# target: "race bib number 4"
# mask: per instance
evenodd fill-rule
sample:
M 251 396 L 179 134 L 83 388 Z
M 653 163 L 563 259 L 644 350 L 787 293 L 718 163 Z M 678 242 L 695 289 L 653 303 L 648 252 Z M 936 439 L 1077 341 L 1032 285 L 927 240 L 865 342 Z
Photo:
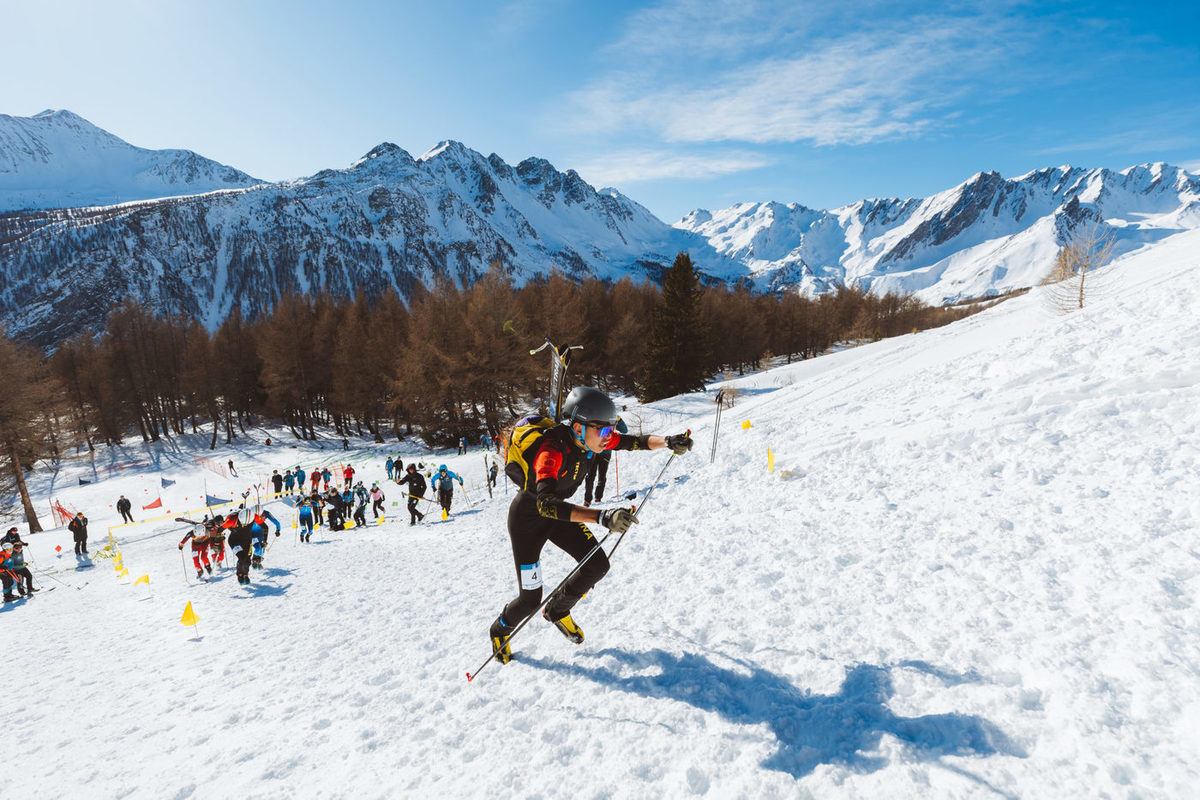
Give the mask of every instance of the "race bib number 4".
M 540 568 L 540 562 L 536 562 L 532 564 L 526 564 L 520 565 L 520 586 L 522 590 L 530 590 L 539 588 L 543 586 L 542 576 Z

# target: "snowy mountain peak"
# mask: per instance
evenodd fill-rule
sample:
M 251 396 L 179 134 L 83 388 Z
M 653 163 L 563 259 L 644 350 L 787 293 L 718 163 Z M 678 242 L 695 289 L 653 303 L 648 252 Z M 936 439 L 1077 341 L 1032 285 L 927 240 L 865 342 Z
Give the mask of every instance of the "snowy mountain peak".
M 405 297 L 419 284 L 443 275 L 467 286 L 499 261 L 518 282 L 555 271 L 582 278 L 657 277 L 681 249 L 703 259 L 707 274 L 736 279 L 742 270 L 733 260 L 717 255 L 700 237 L 665 225 L 646 209 L 615 191 L 600 195 L 574 171 L 559 172 L 546 159 L 528 158 L 514 169 L 495 154 L 488 157 L 448 139 L 415 159 L 397 145 L 384 141 L 346 169 L 327 169 L 297 181 L 262 185 L 252 192 L 224 193 L 140 205 L 135 208 L 77 210 L 0 216 L 0 319 L 28 337 L 50 345 L 72 328 L 99 326 L 110 308 L 129 296 L 161 311 L 189 315 L 214 328 L 236 307 L 249 318 L 271 308 L 282 292 L 328 292 L 338 297 L 352 296 L 356 287 L 392 288 Z M 189 165 L 183 151 L 171 151 L 178 157 L 168 163 L 179 170 Z
M 1117 171 L 1060 165 L 1008 179 L 993 171 L 980 171 L 956 186 L 925 198 L 866 199 L 829 211 L 772 200 L 744 202 L 719 210 L 696 209 L 668 227 L 645 208 L 611 187 L 597 191 L 571 169 L 560 171 L 546 158 L 528 157 L 513 167 L 494 152 L 487 157 L 455 140 L 444 140 L 415 159 L 398 145 L 383 141 L 349 166 L 247 192 L 206 194 L 214 189 L 251 186 L 255 179 L 186 150 L 147 150 L 128 144 L 69 111 L 48 110 L 28 119 L 0 115 L 0 317 L 14 331 L 49 344 L 83 325 L 94 329 L 119 300 L 131 296 L 162 311 L 193 316 L 215 328 L 235 306 L 249 317 L 271 307 L 283 291 L 324 291 L 349 297 L 356 286 L 392 287 L 403 296 L 441 275 L 467 285 L 498 261 L 519 281 L 557 270 L 576 277 L 655 278 L 685 249 L 707 277 L 739 282 L 758 288 L 818 294 L 846 284 L 876 291 L 912 292 L 931 304 L 1036 285 L 1047 274 L 1060 247 L 1094 225 L 1114 236 L 1118 255 L 1200 225 L 1200 176 L 1158 161 Z M 10 209 L 75 207 L 181 195 L 194 196 L 129 207 L 3 214 Z
M 185 150 L 152 150 L 136 147 L 68 110 L 47 110 L 28 118 L 0 115 L 0 212 L 12 210 L 90 206 L 251 186 L 261 182 L 240 171 Z
M 443 140 L 429 150 L 417 157 L 416 161 L 425 162 L 439 157 L 450 156 L 471 159 L 475 157 L 483 158 L 480 154 L 456 140 Z
M 676 223 L 676 227 L 701 235 L 720 253 L 746 263 L 759 286 L 797 286 L 809 292 L 842 282 L 878 291 L 914 292 L 927 302 L 938 303 L 1036 285 L 1047 274 L 1060 247 L 1092 225 L 1116 238 L 1118 255 L 1159 240 L 1167 233 L 1200 226 L 1200 178 L 1162 162 L 1133 166 L 1121 171 L 1063 166 L 1036 170 L 1008 180 L 995 171 L 980 171 L 954 187 L 926 198 L 859 201 L 829 212 L 776 203 L 740 203 L 719 211 L 695 210 Z M 795 281 L 799 273 L 822 277 L 824 282 Z
M 380 164 L 394 162 L 408 165 L 416 162 L 406 150 L 391 142 L 383 142 L 372 149 L 360 159 L 351 165 L 351 169 L 358 168 L 370 162 L 376 162 Z

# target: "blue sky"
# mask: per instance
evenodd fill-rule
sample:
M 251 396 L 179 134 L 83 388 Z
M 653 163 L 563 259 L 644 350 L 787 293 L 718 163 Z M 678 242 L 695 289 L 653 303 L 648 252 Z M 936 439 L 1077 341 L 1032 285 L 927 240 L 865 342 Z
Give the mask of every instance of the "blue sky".
M 560 169 L 574 168 L 594 186 L 614 185 L 670 223 L 695 207 L 720 208 L 740 201 L 775 200 L 829 209 L 865 197 L 922 196 L 950 187 L 984 169 L 1010 176 L 1057 164 L 1119 168 L 1160 159 L 1200 171 L 1200 3 L 1155 2 L 779 2 L 516 0 L 509 2 L 226 2 L 2 0 L 0 112 L 25 117 L 47 108 L 67 108 L 134 144 L 152 148 L 185 147 L 265 179 L 285 179 L 347 165 L 384 140 L 418 155 L 446 138 L 515 163 L 531 155 L 547 158 Z

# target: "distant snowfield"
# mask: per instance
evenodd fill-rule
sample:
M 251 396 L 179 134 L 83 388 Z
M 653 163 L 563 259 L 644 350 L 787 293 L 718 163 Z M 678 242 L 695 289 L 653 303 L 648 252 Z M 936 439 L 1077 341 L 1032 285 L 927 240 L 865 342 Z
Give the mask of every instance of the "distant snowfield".
M 227 573 L 208 585 L 185 585 L 175 524 L 116 528 L 132 578 L 148 572 L 152 591 L 118 582 L 110 565 L 38 579 L 50 592 L 0 610 L 6 648 L 6 797 L 777 797 L 1191 797 L 1200 781 L 1200 462 L 1200 233 L 1190 231 L 1123 259 L 1108 271 L 1103 298 L 1065 318 L 1048 313 L 1038 290 L 946 328 L 894 339 L 743 378 L 736 407 L 725 414 L 715 464 L 710 464 L 712 393 L 675 398 L 634 413 L 664 433 L 693 428 L 697 450 L 675 462 L 616 556 L 610 573 L 576 609 L 588 640 L 578 648 L 537 619 L 514 642 L 517 660 L 464 679 L 488 655 L 487 626 L 516 589 L 505 525 L 506 498 L 480 494 L 481 455 L 434 457 L 466 475 L 472 508 L 459 495 L 451 520 L 410 528 L 391 488 L 385 525 L 297 542 L 288 522 L 248 590 Z M 176 449 L 123 450 L 144 463 L 91 486 L 76 486 L 82 465 L 33 480 L 40 510 L 50 493 L 90 514 L 95 552 L 121 492 L 140 505 L 159 495 L 160 477 L 179 481 L 161 493 L 168 508 L 183 510 L 204 488 L 229 495 L 254 476 L 342 454 L 289 446 L 221 448 L 214 458 L 235 460 L 244 480 L 225 480 L 192 465 L 201 436 Z M 619 491 L 645 490 L 668 456 L 657 452 L 619 456 Z M 33 555 L 43 570 L 69 562 L 69 535 L 59 530 L 33 536 Z M 381 479 L 388 445 L 354 450 L 364 478 Z M 549 545 L 542 562 L 550 586 L 566 575 L 571 561 Z M 199 636 L 178 621 L 188 600 L 200 617 Z

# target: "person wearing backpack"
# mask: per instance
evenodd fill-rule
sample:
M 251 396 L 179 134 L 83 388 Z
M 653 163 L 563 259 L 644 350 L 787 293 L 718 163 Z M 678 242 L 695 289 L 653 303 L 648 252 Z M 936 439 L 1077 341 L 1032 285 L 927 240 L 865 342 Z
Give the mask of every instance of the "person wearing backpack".
M 72 532 L 75 545 L 75 556 L 88 555 L 87 544 L 87 530 L 88 520 L 82 512 L 78 512 L 74 518 L 68 524 L 68 530 Z
M 614 532 L 624 533 L 636 520 L 629 508 L 593 509 L 567 502 L 583 482 L 589 461 L 598 454 L 613 450 L 650 450 L 669 448 L 679 456 L 690 450 L 693 443 L 688 434 L 636 436 L 617 433 L 618 409 L 606 394 L 593 387 L 575 387 L 562 405 L 562 421 L 527 418 L 515 427 L 509 440 L 506 474 L 519 489 L 508 511 L 508 528 L 520 594 L 508 603 L 492 624 L 489 632 L 496 659 L 505 664 L 512 658 L 508 640 L 514 629 L 542 603 L 543 585 L 539 555 L 548 540 L 580 562 L 598 543 L 586 524 L 598 524 Z M 570 614 L 574 606 L 609 570 L 608 558 L 602 550 L 594 553 L 570 579 L 546 603 L 542 616 L 574 643 L 582 643 L 584 634 Z
M 409 497 L 407 507 L 410 513 L 410 526 L 415 525 L 419 520 L 423 520 L 424 514 L 417 510 L 417 505 L 424 497 L 426 489 L 426 481 L 423 475 L 417 470 L 416 466 L 410 463 L 406 469 L 406 476 L 396 482 L 401 486 L 408 485 L 407 493 Z
M 310 542 L 314 527 L 314 520 L 312 504 L 308 498 L 301 496 L 298 507 L 299 540 L 303 542 Z
M 432 478 L 431 485 L 437 492 L 439 504 L 443 510 L 443 520 L 447 517 L 452 506 L 453 494 L 453 481 L 457 480 L 460 486 L 463 486 L 462 478 L 455 473 L 449 470 L 445 464 L 439 466 L 437 473 Z

